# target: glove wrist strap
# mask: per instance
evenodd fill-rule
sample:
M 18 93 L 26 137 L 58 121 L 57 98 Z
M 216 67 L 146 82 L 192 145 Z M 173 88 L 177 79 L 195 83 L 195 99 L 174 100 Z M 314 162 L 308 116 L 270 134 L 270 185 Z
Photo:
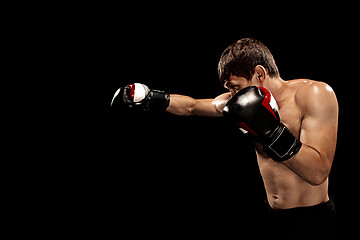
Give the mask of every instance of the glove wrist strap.
M 299 152 L 302 144 L 292 133 L 284 124 L 280 122 L 277 128 L 269 134 L 268 139 L 269 139 L 268 144 L 264 144 L 264 152 L 275 161 L 284 161 L 289 159 Z

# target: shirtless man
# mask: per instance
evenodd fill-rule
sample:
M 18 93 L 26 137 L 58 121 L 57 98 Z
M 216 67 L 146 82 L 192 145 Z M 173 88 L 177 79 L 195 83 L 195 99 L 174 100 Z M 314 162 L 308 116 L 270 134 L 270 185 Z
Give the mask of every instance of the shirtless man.
M 219 78 L 222 83 L 229 91 L 213 99 L 196 99 L 186 96 L 174 94 L 167 94 L 161 91 L 149 90 L 146 86 L 139 84 L 134 84 L 118 89 L 111 103 L 124 102 L 132 107 L 137 107 L 146 110 L 165 110 L 173 114 L 184 116 L 194 115 L 208 117 L 222 117 L 224 107 L 233 96 L 240 91 L 250 86 L 262 87 L 268 90 L 276 100 L 280 121 L 290 130 L 294 138 L 302 144 L 289 159 L 276 161 L 265 154 L 261 143 L 254 141 L 259 168 L 266 189 L 267 201 L 270 216 L 276 219 L 276 224 L 289 226 L 285 238 L 295 232 L 299 232 L 298 236 L 305 232 L 318 230 L 318 234 L 313 236 L 325 236 L 333 228 L 334 216 L 334 205 L 328 194 L 329 176 L 336 148 L 338 120 L 338 103 L 334 92 L 330 86 L 325 83 L 304 79 L 285 81 L 281 78 L 272 54 L 266 46 L 257 40 L 249 38 L 245 38 L 238 41 L 228 47 L 221 56 L 218 67 Z

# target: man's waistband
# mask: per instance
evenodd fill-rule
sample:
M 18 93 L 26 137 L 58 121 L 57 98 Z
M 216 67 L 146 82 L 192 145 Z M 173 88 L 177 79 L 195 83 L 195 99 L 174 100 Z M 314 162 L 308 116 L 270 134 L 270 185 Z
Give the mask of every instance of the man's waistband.
M 298 214 L 302 213 L 306 214 L 307 213 L 313 213 L 327 211 L 334 211 L 335 213 L 335 206 L 333 200 L 330 198 L 328 201 L 311 206 L 298 207 L 287 209 L 275 209 L 271 208 L 271 207 L 267 201 L 266 199 L 265 203 L 266 202 L 268 212 L 269 212 L 276 215 Z

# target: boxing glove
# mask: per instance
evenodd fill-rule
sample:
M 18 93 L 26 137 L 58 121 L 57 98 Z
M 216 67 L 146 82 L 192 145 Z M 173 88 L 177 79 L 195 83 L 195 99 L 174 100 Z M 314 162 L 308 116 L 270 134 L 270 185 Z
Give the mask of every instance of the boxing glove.
M 284 161 L 289 159 L 295 155 L 301 148 L 302 144 L 280 120 L 277 103 L 275 99 L 267 89 L 260 87 L 251 86 L 243 89 L 235 94 L 227 103 L 223 109 L 223 113 L 224 117 L 244 131 L 249 133 L 255 136 L 256 141 L 260 142 L 263 146 L 263 151 L 271 158 L 276 161 Z
M 169 105 L 170 101 L 170 95 L 162 91 L 149 89 L 146 85 L 138 83 L 134 83 L 120 88 L 116 91 L 114 95 L 111 103 L 111 107 L 124 103 L 130 107 L 133 108 L 139 109 L 143 111 L 165 111 Z

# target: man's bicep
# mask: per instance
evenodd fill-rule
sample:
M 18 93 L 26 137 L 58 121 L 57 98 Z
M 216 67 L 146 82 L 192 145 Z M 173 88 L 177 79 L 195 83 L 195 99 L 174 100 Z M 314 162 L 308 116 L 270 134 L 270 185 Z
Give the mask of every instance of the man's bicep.
M 318 152 L 322 154 L 333 155 L 334 150 L 335 150 L 337 134 L 337 126 L 330 121 L 322 122 L 315 118 L 309 116 L 304 119 L 303 122 L 300 134 L 300 141 L 304 144 L 312 148 Z
M 335 94 L 325 87 L 315 88 L 313 92 L 309 92 L 310 96 L 307 98 L 306 113 L 302 122 L 300 136 L 300 141 L 304 144 L 317 151 L 321 155 L 330 159 L 332 159 L 335 151 L 337 137 L 338 115 L 338 106 Z

